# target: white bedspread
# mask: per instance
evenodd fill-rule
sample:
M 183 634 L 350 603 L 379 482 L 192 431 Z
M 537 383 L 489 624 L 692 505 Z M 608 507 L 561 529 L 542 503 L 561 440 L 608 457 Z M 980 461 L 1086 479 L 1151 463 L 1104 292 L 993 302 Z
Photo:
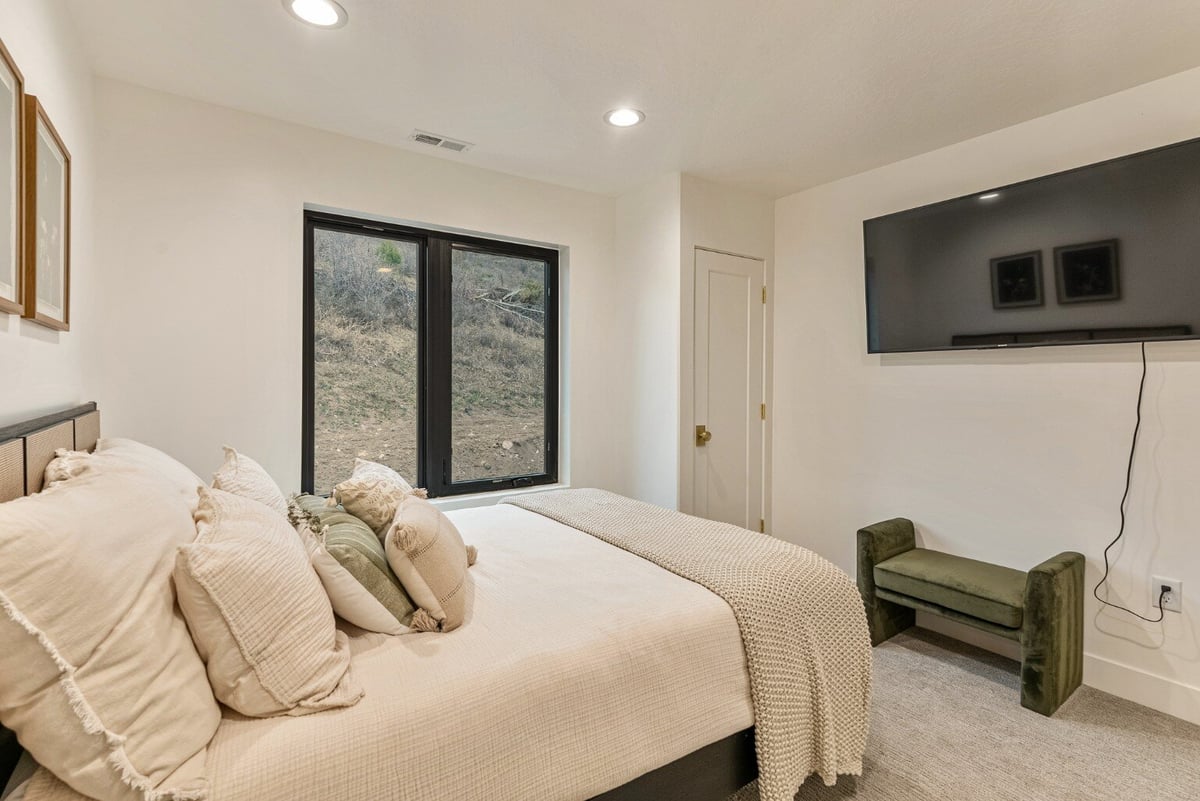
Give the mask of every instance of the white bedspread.
M 388 636 L 362 633 L 353 638 L 354 670 L 367 695 L 356 707 L 303 717 L 253 720 L 228 712 L 208 752 L 211 801 L 359 801 L 383 799 L 410 801 L 546 801 L 590 798 L 753 724 L 746 660 L 737 624 L 729 605 L 706 589 L 581 532 L 522 509 L 505 505 L 450 513 L 466 541 L 479 547 L 479 560 L 472 569 L 477 593 L 466 625 L 453 632 Z M 42 771 L 31 786 L 28 801 L 55 801 L 80 798 Z

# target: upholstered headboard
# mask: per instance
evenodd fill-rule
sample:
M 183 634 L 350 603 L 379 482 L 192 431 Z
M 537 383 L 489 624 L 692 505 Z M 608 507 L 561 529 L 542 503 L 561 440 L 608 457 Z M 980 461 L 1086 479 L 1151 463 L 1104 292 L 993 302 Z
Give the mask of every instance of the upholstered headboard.
M 44 471 L 58 448 L 91 451 L 95 447 L 100 431 L 100 417 L 94 402 L 12 425 L 0 427 L 0 502 L 7 502 L 42 490 Z M 5 787 L 22 750 L 12 732 L 0 726 L 0 791 Z

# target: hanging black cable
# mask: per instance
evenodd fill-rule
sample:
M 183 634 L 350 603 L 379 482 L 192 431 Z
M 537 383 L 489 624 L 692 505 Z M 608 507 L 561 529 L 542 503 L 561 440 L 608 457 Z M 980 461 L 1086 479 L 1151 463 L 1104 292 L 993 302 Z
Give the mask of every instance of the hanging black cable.
M 1159 616 L 1155 618 L 1146 617 L 1128 608 L 1100 597 L 1099 590 L 1108 581 L 1110 570 L 1109 551 L 1123 538 L 1126 527 L 1126 505 L 1131 489 L 1134 461 L 1142 419 L 1142 404 L 1147 375 L 1146 343 L 1142 341 L 1141 346 L 1142 371 L 1137 399 L 1136 420 L 1128 458 L 1124 492 L 1120 504 L 1120 531 L 1104 550 L 1103 554 L 1105 566 L 1103 576 L 1093 589 L 1093 596 L 1102 604 L 1123 611 L 1146 622 L 1156 623 L 1164 620 L 1165 612 L 1162 607 L 1163 598 L 1167 593 L 1167 589 L 1161 589 L 1156 604 L 1159 609 Z

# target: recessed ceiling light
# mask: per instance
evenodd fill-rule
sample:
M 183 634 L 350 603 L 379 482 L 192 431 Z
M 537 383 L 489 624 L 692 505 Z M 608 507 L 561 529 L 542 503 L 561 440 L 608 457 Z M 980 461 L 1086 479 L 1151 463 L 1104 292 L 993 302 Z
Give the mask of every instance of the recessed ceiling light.
M 347 13 L 341 5 L 333 0 L 282 0 L 284 6 L 293 16 L 302 21 L 317 27 L 326 28 L 338 28 L 344 26 L 348 19 Z
M 639 110 L 628 108 L 618 108 L 605 113 L 605 121 L 616 127 L 629 127 L 634 126 L 642 122 L 645 118 L 644 113 Z
M 991 193 L 982 194 L 977 198 L 981 201 L 989 201 L 997 199 L 1001 196 L 999 192 L 989 192 Z

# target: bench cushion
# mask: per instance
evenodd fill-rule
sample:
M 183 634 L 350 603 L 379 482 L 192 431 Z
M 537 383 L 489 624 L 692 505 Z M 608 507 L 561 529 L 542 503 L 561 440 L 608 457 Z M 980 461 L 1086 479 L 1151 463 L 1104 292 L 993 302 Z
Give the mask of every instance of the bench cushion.
M 1018 570 L 917 547 L 877 564 L 873 570 L 876 585 L 896 593 L 916 598 L 1009 628 L 1019 629 L 1023 621 L 1023 603 L 1027 573 Z

